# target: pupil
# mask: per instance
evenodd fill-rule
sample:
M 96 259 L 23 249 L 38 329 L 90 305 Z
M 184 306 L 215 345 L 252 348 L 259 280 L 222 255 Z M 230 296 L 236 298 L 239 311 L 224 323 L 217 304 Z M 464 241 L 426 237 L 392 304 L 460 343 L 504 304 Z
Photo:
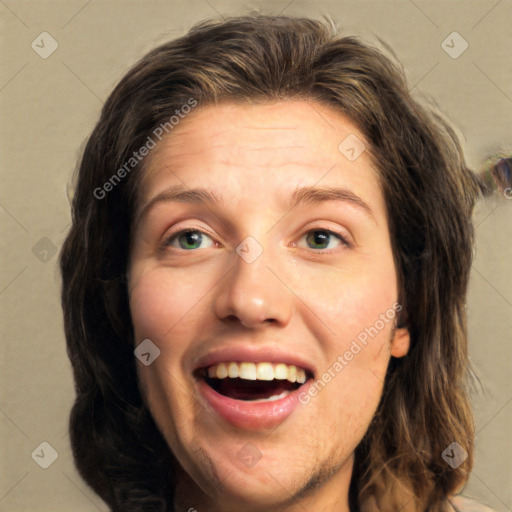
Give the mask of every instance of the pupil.
M 186 249 L 194 246 L 194 244 L 200 244 L 202 238 L 200 233 L 196 231 L 192 231 L 186 233 L 181 236 L 186 238 L 185 239 L 185 244 L 181 244 L 182 248 Z
M 328 243 L 330 235 L 326 232 L 324 231 L 316 231 L 311 234 L 313 237 L 313 244 L 316 245 L 323 245 L 327 243 Z

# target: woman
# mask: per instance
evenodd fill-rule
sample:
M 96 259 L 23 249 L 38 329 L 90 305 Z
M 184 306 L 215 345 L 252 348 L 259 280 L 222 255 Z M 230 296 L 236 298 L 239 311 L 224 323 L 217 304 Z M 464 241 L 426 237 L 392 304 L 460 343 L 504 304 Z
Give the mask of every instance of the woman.
M 128 72 L 110 96 L 82 157 L 73 204 L 73 224 L 61 253 L 62 297 L 69 354 L 74 368 L 77 394 L 70 425 L 75 461 L 83 477 L 114 511 L 162 510 L 255 511 L 323 510 L 328 511 L 453 511 L 467 508 L 456 495 L 467 480 L 473 462 L 473 421 L 464 385 L 468 367 L 465 300 L 473 244 L 472 209 L 484 186 L 466 167 L 459 143 L 446 122 L 411 98 L 401 69 L 379 51 L 353 38 L 338 36 L 330 25 L 308 19 L 256 16 L 199 24 L 185 36 L 153 50 Z

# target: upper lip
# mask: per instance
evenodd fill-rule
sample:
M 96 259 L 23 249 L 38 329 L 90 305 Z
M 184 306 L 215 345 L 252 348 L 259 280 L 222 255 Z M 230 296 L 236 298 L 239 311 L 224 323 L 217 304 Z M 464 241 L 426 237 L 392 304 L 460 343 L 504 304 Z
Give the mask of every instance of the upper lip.
M 310 375 L 315 376 L 315 369 L 307 359 L 299 354 L 285 350 L 282 346 L 268 345 L 263 345 L 260 343 L 257 345 L 235 345 L 225 346 L 213 349 L 195 359 L 193 366 L 194 371 L 214 365 L 223 362 L 249 362 L 258 363 L 262 362 L 279 363 L 283 363 L 287 365 L 293 365 L 306 370 Z

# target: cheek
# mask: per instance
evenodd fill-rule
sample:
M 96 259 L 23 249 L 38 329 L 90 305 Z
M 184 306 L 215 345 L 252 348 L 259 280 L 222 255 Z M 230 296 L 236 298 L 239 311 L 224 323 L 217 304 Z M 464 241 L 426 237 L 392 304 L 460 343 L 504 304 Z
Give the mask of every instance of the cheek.
M 199 314 L 204 306 L 202 302 L 209 288 L 208 283 L 200 274 L 183 276 L 178 272 L 174 271 L 171 278 L 169 270 L 164 268 L 145 271 L 131 289 L 130 302 L 130 308 L 137 343 L 145 338 L 149 338 L 156 343 L 165 344 L 166 340 L 175 338 L 185 325 L 190 325 L 191 320 Z
M 196 330 L 201 324 L 198 316 L 203 315 L 201 298 L 204 294 L 200 279 L 179 280 L 179 272 L 174 272 L 171 281 L 169 269 L 147 269 L 131 287 L 130 306 L 135 335 L 136 344 L 148 338 L 160 349 L 160 356 L 151 364 L 146 366 L 137 362 L 138 379 L 141 391 L 152 415 L 167 441 L 174 445 L 179 430 L 184 428 L 183 419 L 191 416 L 187 411 L 188 397 L 184 390 L 184 383 L 187 378 L 181 366 L 190 341 L 197 335 Z
M 330 334 L 328 338 L 332 349 L 344 352 L 351 341 L 360 337 L 364 344 L 365 338 L 374 340 L 371 347 L 367 346 L 365 352 L 371 352 L 376 345 L 381 345 L 381 341 L 388 340 L 394 320 L 393 307 L 397 300 L 396 278 L 393 263 L 389 261 L 381 266 L 362 265 L 357 268 L 348 264 L 344 269 L 328 269 L 317 272 L 309 279 L 303 282 L 300 288 L 300 296 L 316 315 Z M 325 338 L 325 334 L 318 339 Z
M 149 366 L 137 364 L 139 381 L 150 408 L 157 419 L 168 418 L 172 415 L 167 407 L 172 404 L 171 409 L 176 412 L 185 400 L 182 395 L 183 383 L 187 377 L 182 366 L 185 353 L 191 344 L 199 335 L 207 301 L 203 300 L 211 287 L 210 282 L 201 273 L 187 274 L 173 268 L 172 277 L 169 268 L 150 268 L 138 274 L 138 278 L 132 281 L 129 303 L 134 330 L 136 345 L 147 338 L 161 350 L 158 358 Z M 160 425 L 165 425 L 167 421 L 160 421 Z
M 317 336 L 326 357 L 318 379 L 318 394 L 324 397 L 324 406 L 330 410 L 330 417 L 339 418 L 339 428 L 360 433 L 364 433 L 378 405 L 382 391 L 389 358 L 390 340 L 396 313 L 394 307 L 397 300 L 396 280 L 393 261 L 390 257 L 383 257 L 376 263 L 358 260 L 357 265 L 346 265 L 343 269 L 317 274 L 314 280 L 309 280 L 301 291 L 322 323 L 322 334 Z
M 356 338 L 344 340 L 332 345 L 333 351 L 332 361 L 326 371 L 331 379 L 326 388 L 324 397 L 320 399 L 326 407 L 325 417 L 335 418 L 336 430 L 347 443 L 352 443 L 351 450 L 353 450 L 368 428 L 378 406 L 383 390 L 386 371 L 389 359 L 388 353 L 385 349 L 390 331 L 384 329 L 373 338 L 369 338 L 365 344 Z M 325 373 L 319 379 L 325 379 Z

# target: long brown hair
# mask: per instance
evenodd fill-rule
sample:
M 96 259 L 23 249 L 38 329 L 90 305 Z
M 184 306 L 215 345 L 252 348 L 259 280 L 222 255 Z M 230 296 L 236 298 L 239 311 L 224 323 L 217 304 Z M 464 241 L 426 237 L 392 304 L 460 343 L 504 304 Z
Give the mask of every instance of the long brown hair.
M 142 401 L 135 373 L 133 338 L 125 278 L 133 216 L 145 162 L 125 166 L 161 125 L 192 99 L 200 106 L 220 102 L 273 101 L 290 98 L 318 101 L 346 114 L 365 136 L 386 202 L 403 312 L 400 322 L 411 331 L 411 347 L 407 357 L 391 360 L 379 408 L 356 453 L 350 500 L 353 510 L 448 511 L 448 498 L 466 482 L 473 460 L 473 422 L 465 387 L 468 366 L 465 299 L 472 256 L 473 232 L 470 212 L 483 187 L 466 165 L 454 130 L 435 112 L 412 98 L 401 67 L 379 50 L 352 37 L 339 35 L 330 23 L 279 16 L 248 16 L 198 24 L 188 34 L 150 51 L 124 76 L 104 105 L 101 116 L 85 148 L 78 171 L 72 207 L 72 225 L 60 255 L 65 332 L 76 385 L 76 399 L 70 418 L 71 443 L 80 474 L 115 511 L 172 510 L 175 460 Z M 466 461 L 454 469 L 442 458 L 441 453 L 455 441 L 468 453 Z

